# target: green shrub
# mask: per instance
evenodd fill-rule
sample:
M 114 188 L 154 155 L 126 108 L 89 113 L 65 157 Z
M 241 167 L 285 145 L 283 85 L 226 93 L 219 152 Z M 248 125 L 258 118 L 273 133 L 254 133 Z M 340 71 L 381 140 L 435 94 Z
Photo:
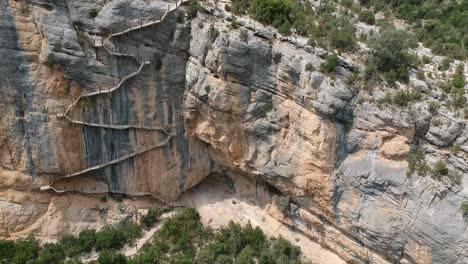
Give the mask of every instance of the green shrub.
M 456 144 L 455 144 L 451 147 L 451 151 L 454 155 L 458 154 L 461 150 L 461 149 L 460 145 Z
M 231 9 L 231 12 L 237 15 L 240 15 L 245 14 L 250 7 L 251 3 L 251 0 L 232 0 L 231 3 L 232 5 L 230 11 Z
M 12 263 L 18 263 L 16 264 L 25 263 L 31 263 L 38 258 L 39 254 L 39 250 L 40 248 L 38 243 L 33 237 L 29 237 L 25 239 L 21 239 L 15 242 L 15 254 L 13 258 L 12 259 Z
M 392 103 L 402 107 L 404 107 L 408 106 L 409 103 L 420 99 L 421 98 L 421 94 L 419 91 L 415 90 L 407 90 L 403 91 L 399 91 L 395 94 L 394 94 L 392 99 L 393 99 Z
M 465 80 L 463 74 L 459 73 L 456 73 L 452 81 L 452 85 L 456 88 L 464 88 L 465 84 Z
M 66 86 L 64 89 L 64 91 L 66 94 L 70 94 L 71 90 L 71 87 L 70 86 Z
M 373 12 L 369 10 L 363 10 L 363 11 L 359 13 L 359 18 L 358 16 L 359 21 L 363 22 L 370 25 L 374 25 L 375 23 L 375 16 Z
M 151 208 L 147 211 L 149 212 L 141 219 L 141 223 L 144 227 L 149 228 L 153 227 L 156 222 L 157 222 L 159 217 L 162 215 L 162 211 L 158 208 Z M 206 89 L 206 86 L 205 87 Z M 209 94 L 209 91 L 208 92 Z
M 417 147 L 416 149 L 412 151 L 408 157 L 408 168 L 407 175 L 408 177 L 412 176 L 415 172 L 420 176 L 424 177 L 427 176 L 430 171 L 430 167 L 427 162 L 425 156 L 425 149 L 421 147 Z
M 456 73 L 459 74 L 463 74 L 464 68 L 464 63 L 459 63 L 456 68 Z
M 59 264 L 63 260 L 66 258 L 65 249 L 64 245 L 53 243 L 47 243 L 42 246 L 42 250 L 36 263 L 39 264 Z
M 15 244 L 13 241 L 1 240 L 0 241 L 0 263 L 7 263 L 12 261 L 10 260 L 14 257 L 15 253 Z
M 88 39 L 84 31 L 80 30 L 78 30 L 76 31 L 78 44 L 83 48 L 88 43 Z
M 454 170 L 450 170 L 448 175 L 447 176 L 449 180 L 450 180 L 452 184 L 459 185 L 462 183 L 462 179 L 463 175 L 459 172 Z
M 433 177 L 437 179 L 441 179 L 443 176 L 447 176 L 449 172 L 449 170 L 447 166 L 444 161 L 440 160 L 438 160 L 435 164 L 433 168 L 431 173 Z
M 424 71 L 421 70 L 417 72 L 417 79 L 421 80 L 425 80 L 425 75 Z
M 119 203 L 123 202 L 124 196 L 123 194 L 118 193 L 114 193 L 111 195 L 112 199 L 113 199 L 117 202 Z
M 439 70 L 444 71 L 448 70 L 450 67 L 450 65 L 453 60 L 454 59 L 448 58 L 444 58 L 444 59 L 441 63 L 438 68 Z
M 64 247 L 66 256 L 71 257 L 72 257 L 79 253 L 80 251 L 79 246 L 77 246 L 78 242 L 78 240 L 75 236 L 71 235 L 66 235 L 62 237 L 61 237 L 59 241 L 60 244 Z
M 354 34 L 354 27 L 352 31 L 350 30 L 340 30 L 340 27 L 330 31 L 327 36 L 327 40 L 328 40 L 330 45 L 340 51 L 350 51 L 356 48 L 356 38 Z
M 207 94 L 209 94 L 211 90 L 212 87 L 209 85 L 205 85 L 204 89 Z
M 318 44 L 322 43 L 321 47 L 322 46 L 334 48 L 338 49 L 340 51 L 351 51 L 355 49 L 357 45 L 357 40 L 355 36 L 355 32 L 356 30 L 354 24 L 349 17 L 344 16 L 336 17 L 328 13 L 321 16 L 317 22 L 319 23 L 315 26 L 314 26 L 310 33 L 310 37 L 316 39 L 318 42 Z
M 87 229 L 89 230 L 84 230 L 79 233 L 77 237 L 70 235 L 66 235 L 61 238 L 59 242 L 64 248 L 65 252 L 68 257 L 73 257 L 80 253 L 90 252 L 93 248 L 95 244 L 96 238 L 96 231 L 93 229 Z
M 314 66 L 310 63 L 307 63 L 305 66 L 305 71 L 309 71 L 307 72 L 314 71 L 315 70 Z
M 126 238 L 125 237 L 123 232 L 119 229 L 112 226 L 107 226 L 103 228 L 103 229 L 96 233 L 96 243 L 95 241 L 96 249 L 99 251 L 107 249 L 117 249 L 123 246 L 124 243 Z
M 241 29 L 240 32 L 240 39 L 244 42 L 248 42 L 248 36 L 249 38 L 248 31 L 244 29 Z
M 90 10 L 89 15 L 92 19 L 93 18 L 97 17 L 97 16 L 99 12 L 96 8 L 94 8 Z
M 179 25 L 180 24 L 184 23 L 185 19 L 185 17 L 183 13 L 181 12 L 177 14 L 176 21 Z
M 268 113 L 274 110 L 273 102 L 272 101 L 268 101 L 263 105 L 264 106 L 260 105 L 259 113 L 258 117 L 261 118 L 266 118 Z
M 450 102 L 449 102 L 452 107 L 456 109 L 459 108 L 463 108 L 467 103 L 467 99 L 465 96 L 465 92 L 464 88 L 455 88 L 455 87 L 451 89 L 450 96 Z
M 79 233 L 76 246 L 78 247 L 80 253 L 81 252 L 87 252 L 91 251 L 94 246 L 96 242 L 96 230 L 92 229 L 88 229 L 90 230 L 84 230 Z
M 462 175 L 456 171 L 452 170 L 449 169 L 444 161 L 440 160 L 438 160 L 434 165 L 431 171 L 431 177 L 439 181 L 445 178 L 449 179 L 452 183 L 453 184 L 461 184 L 461 181 Z
M 309 34 L 313 31 L 316 18 L 315 16 L 315 12 L 312 5 L 308 2 L 303 2 L 294 0 L 293 3 L 292 10 L 290 13 L 291 23 L 291 27 L 294 28 L 296 33 L 303 36 L 307 36 Z
M 240 26 L 238 26 L 236 17 L 233 17 L 231 21 L 230 26 L 232 29 L 236 29 Z
M 210 43 L 214 43 L 218 36 L 219 36 L 219 32 L 217 28 L 215 28 L 214 24 L 211 24 L 208 32 L 208 35 Z
M 107 202 L 107 197 L 108 196 L 104 195 L 100 197 L 100 202 L 105 203 Z
M 272 25 L 277 28 L 279 28 L 290 22 L 290 13 L 292 9 L 292 2 L 289 0 L 253 0 L 251 4 L 250 12 L 254 19 L 264 23 Z
M 439 108 L 440 108 L 440 104 L 438 102 L 432 101 L 429 104 L 429 112 L 433 114 L 436 114 Z
M 127 259 L 126 258 L 123 254 L 119 253 L 112 252 L 108 250 L 104 250 L 99 254 L 98 263 L 101 264 L 125 264 L 127 263 Z
M 128 244 L 129 243 L 133 243 L 136 239 L 140 237 L 142 233 L 142 229 L 141 226 L 138 225 L 133 222 L 126 222 L 121 224 L 120 224 L 116 227 L 119 229 L 120 229 L 123 234 L 124 239 L 125 241 L 124 242 Z
M 201 7 L 197 0 L 191 0 L 188 2 L 187 15 L 189 18 L 193 18 L 196 17 L 197 13 L 201 10 Z
M 273 56 L 273 60 L 275 64 L 276 64 L 280 63 L 282 58 L 282 54 L 280 53 L 275 53 Z
M 249 244 L 247 246 L 243 248 L 237 256 L 235 262 L 233 263 L 238 264 L 254 264 L 254 257 L 255 253 Z
M 290 35 L 291 33 L 291 25 L 289 21 L 286 21 L 278 27 L 278 32 L 283 35 Z
M 415 65 L 415 57 L 408 53 L 409 48 L 415 47 L 417 43 L 416 42 L 413 35 L 405 31 L 401 30 L 390 29 L 384 31 L 379 35 L 371 38 L 369 44 L 372 49 L 372 53 L 367 63 L 370 68 L 378 72 L 383 74 L 386 80 L 390 83 L 392 83 L 399 80 L 407 82 L 409 78 L 408 70 Z
M 422 61 L 424 64 L 428 64 L 432 62 L 432 60 L 429 56 L 425 55 L 422 56 Z
M 150 245 L 146 245 L 140 253 L 136 256 L 137 257 L 132 259 L 132 263 L 137 264 L 155 263 L 159 263 L 163 258 L 163 254 L 164 255 L 168 253 L 170 248 L 168 244 L 166 242 L 157 240 L 155 238 L 155 241 Z
M 462 212 L 463 216 L 468 216 L 468 201 L 463 201 L 460 206 L 460 211 Z
M 339 59 L 337 55 L 335 54 L 333 54 L 326 57 L 325 62 L 323 62 L 320 66 L 320 70 L 323 72 L 329 73 L 334 71 L 335 69 L 335 68 L 339 66 Z
M 287 213 L 287 212 L 289 209 L 290 198 L 285 196 L 281 196 L 273 195 L 273 201 L 277 208 L 283 213 Z

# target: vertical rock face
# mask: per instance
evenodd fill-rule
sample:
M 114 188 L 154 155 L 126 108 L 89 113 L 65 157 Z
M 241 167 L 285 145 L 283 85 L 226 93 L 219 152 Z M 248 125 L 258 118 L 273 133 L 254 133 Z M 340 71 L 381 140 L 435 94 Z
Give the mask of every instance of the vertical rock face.
M 41 186 L 60 192 L 72 190 L 87 193 L 121 192 L 132 195 L 149 194 L 163 200 L 173 200 L 211 173 L 221 173 L 228 179 L 237 175 L 270 185 L 291 199 L 290 224 L 350 262 L 466 263 L 468 246 L 467 223 L 458 209 L 466 197 L 466 165 L 467 133 L 464 121 L 444 123 L 445 128 L 429 125 L 424 112 L 419 119 L 405 110 L 379 105 L 373 100 L 363 100 L 363 93 L 347 81 L 352 71 L 347 63 L 341 63 L 333 77 L 309 68 L 318 69 L 323 59 L 310 48 L 301 48 L 276 38 L 273 30 L 243 18 L 238 20 L 241 29 L 229 29 L 224 12 L 199 13 L 194 20 L 182 20 L 183 7 L 167 15 L 162 22 L 113 37 L 103 46 L 101 40 L 109 34 L 159 19 L 167 9 L 168 2 L 156 1 L 97 1 L 94 7 L 83 1 L 2 1 L 0 20 L 0 119 L 0 151 L 1 155 L 0 224 L 5 236 L 19 234 L 51 218 L 68 203 L 48 193 L 36 191 Z M 406 177 L 408 155 L 415 141 L 425 141 L 430 149 L 430 160 L 445 159 L 463 174 L 462 186 L 445 185 L 428 177 Z M 461 146 L 461 154 L 455 156 L 442 149 L 455 143 Z M 85 212 L 75 219 L 97 218 L 96 212 Z M 35 232 L 45 235 L 52 230 L 36 228 Z M 96 93 L 73 102 L 82 94 Z M 96 17 L 91 16 L 94 8 L 99 11 Z M 71 106 L 67 116 L 61 116 Z
M 145 10 L 135 10 L 132 3 L 120 3 L 102 8 L 102 16 L 94 20 L 87 18 L 87 12 L 82 10 L 84 2 L 60 2 L 55 3 L 33 2 L 17 2 L 7 3 L 4 13 L 6 39 L 1 51 L 8 58 L 3 61 L 5 70 L 2 81 L 2 101 L 5 123 L 11 124 L 3 132 L 7 144 L 2 145 L 3 167 L 28 173 L 41 185 L 66 175 L 118 160 L 124 157 L 130 157 L 86 174 L 79 174 L 80 178 L 89 177 L 106 183 L 103 191 L 101 184 L 81 186 L 76 180 L 71 186 L 61 186 L 80 190 L 121 192 L 130 194 L 151 193 L 163 199 L 172 199 L 210 173 L 211 167 L 205 144 L 195 139 L 186 137 L 184 120 L 181 114 L 185 85 L 185 76 L 191 30 L 189 25 L 175 23 L 176 13 L 170 13 L 162 23 L 110 39 L 107 47 L 93 47 L 96 42 L 90 34 L 127 28 L 128 21 L 134 21 L 144 11 L 159 17 L 165 12 L 167 4 L 162 2 Z M 82 98 L 69 109 L 68 119 L 60 116 L 80 94 L 103 91 L 115 86 L 119 88 L 110 93 Z M 116 23 L 101 29 L 102 21 L 114 21 L 114 15 Z M 109 50 L 132 55 L 120 56 L 110 53 Z M 140 71 L 140 60 L 150 61 Z M 120 14 L 117 8 L 127 8 L 126 14 Z M 70 120 L 97 125 L 81 125 Z M 116 129 L 115 126 L 128 126 L 124 129 Z M 129 76 L 122 85 L 118 85 L 124 78 Z

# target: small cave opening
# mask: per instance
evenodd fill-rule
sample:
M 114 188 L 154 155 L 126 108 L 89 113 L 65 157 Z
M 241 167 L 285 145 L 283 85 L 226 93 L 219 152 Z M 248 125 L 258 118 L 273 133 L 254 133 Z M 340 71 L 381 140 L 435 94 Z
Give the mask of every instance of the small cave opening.
M 197 207 L 202 207 L 208 204 L 213 204 L 225 201 L 230 200 L 234 203 L 238 202 L 242 202 L 262 208 L 268 207 L 273 201 L 273 197 L 277 196 L 282 199 L 287 199 L 289 204 L 290 200 L 289 197 L 281 192 L 278 188 L 262 179 L 248 175 L 224 172 L 216 172 L 211 174 L 202 180 L 196 185 L 182 194 L 177 202 L 188 206 Z
M 40 6 L 42 8 L 47 10 L 48 11 L 52 11 L 54 10 L 54 6 L 47 3 L 41 3 L 37 5 Z

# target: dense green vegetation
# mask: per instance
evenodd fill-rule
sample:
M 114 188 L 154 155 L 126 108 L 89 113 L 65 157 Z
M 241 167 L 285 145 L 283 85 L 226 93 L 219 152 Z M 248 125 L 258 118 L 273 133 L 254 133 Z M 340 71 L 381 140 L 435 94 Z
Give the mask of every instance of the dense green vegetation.
M 290 13 L 292 9 L 292 4 L 290 0 L 253 0 L 250 7 L 250 11 L 253 17 L 257 20 L 266 24 L 270 24 L 279 29 L 281 33 L 290 33 L 291 23 Z
M 114 226 L 107 226 L 97 233 L 94 229 L 81 231 L 78 236 L 67 235 L 62 238 L 56 243 L 47 243 L 40 246 L 38 242 L 32 237 L 19 240 L 15 242 L 10 241 L 0 240 L 0 263 L 27 264 L 60 264 L 64 262 L 67 257 L 71 260 L 66 263 L 80 263 L 73 260 L 73 258 L 78 256 L 82 253 L 90 252 L 94 248 L 98 251 L 104 250 L 104 255 L 112 249 L 117 249 L 121 247 L 125 244 L 130 243 L 135 239 L 141 235 L 141 227 L 131 222 L 127 222 Z M 104 256 L 103 259 L 109 259 L 109 256 Z M 98 262 L 101 263 L 117 263 L 115 262 Z
M 352 23 L 352 17 L 344 15 L 337 16 L 334 14 L 335 8 L 331 2 L 327 2 L 315 10 L 310 3 L 302 1 L 296 0 L 233 0 L 230 9 L 234 14 L 240 15 L 243 14 L 248 14 L 260 22 L 277 27 L 280 33 L 288 35 L 293 30 L 300 35 L 309 36 L 311 40 L 311 45 L 319 45 L 337 49 L 341 51 L 348 51 L 353 50 L 356 46 L 357 41 L 354 35 L 355 31 L 354 23 Z
M 232 6 L 227 9 L 238 15 L 247 14 L 260 22 L 274 26 L 283 34 L 295 33 L 309 38 L 309 44 L 313 46 L 320 46 L 327 49 L 333 49 L 339 52 L 346 52 L 355 51 L 357 47 L 357 41 L 355 24 L 358 20 L 371 25 L 376 24 L 380 27 L 380 33 L 372 32 L 367 35 L 358 36 L 371 48 L 371 53 L 367 59 L 366 76 L 368 80 L 377 80 L 384 79 L 390 84 L 400 81 L 406 82 L 409 78 L 409 69 L 418 67 L 420 63 L 426 64 L 431 62 L 431 58 L 426 56 L 419 59 L 411 53 L 409 49 L 417 47 L 417 41 L 421 41 L 436 53 L 448 56 L 440 66 L 442 70 L 447 70 L 453 58 L 462 59 L 467 58 L 468 32 L 468 0 L 454 1 L 426 0 L 413 0 L 409 1 L 395 0 L 361 0 L 359 4 L 351 0 L 324 0 L 317 7 L 306 1 L 295 0 L 232 0 Z M 457 108 L 465 103 L 464 89 L 455 89 L 450 92 L 450 104 Z M 411 25 L 409 31 L 395 29 L 392 22 L 396 18 L 401 18 Z M 463 83 L 461 74 L 454 77 L 454 87 L 460 87 Z M 376 12 L 383 12 L 385 18 L 377 20 L 375 16 Z M 424 75 L 418 74 L 420 78 L 424 79 Z
M 442 2 L 438 0 L 414 0 L 410 1 L 396 1 L 391 6 L 395 11 L 398 17 L 413 23 L 416 34 L 419 40 L 432 49 L 435 53 L 452 57 L 458 59 L 462 59 L 466 58 L 468 54 L 467 50 L 468 44 L 468 0 L 456 1 L 446 1 Z
M 216 233 L 209 229 L 202 226 L 199 215 L 195 209 L 188 208 L 184 210 L 178 215 L 165 223 L 151 245 L 147 245 L 137 257 L 129 261 L 129 263 L 141 264 L 146 263 L 198 263 L 202 264 L 209 263 L 230 263 L 235 264 L 254 263 L 255 260 L 262 264 L 287 263 L 300 263 L 300 248 L 291 245 L 288 241 L 280 237 L 276 239 L 268 239 L 258 227 L 254 229 L 250 224 L 243 227 L 232 222 L 226 227 Z
M 373 8 L 374 12 L 383 11 L 388 15 L 392 14 L 398 18 L 406 20 L 406 22 L 412 25 L 412 28 L 416 34 L 418 40 L 422 42 L 433 50 L 437 54 L 446 55 L 458 59 L 463 59 L 467 57 L 468 53 L 467 49 L 468 45 L 468 0 L 454 1 L 426 0 L 411 0 L 407 1 L 401 0 L 360 0 L 361 4 Z
M 409 53 L 409 49 L 416 46 L 416 41 L 412 35 L 406 31 L 393 29 L 383 30 L 382 33 L 370 39 L 369 44 L 372 49 L 372 53 L 368 60 L 366 72 L 369 77 L 374 76 L 380 72 L 389 83 L 393 83 L 398 80 L 403 81 L 408 81 L 409 77 L 408 70 L 416 64 L 414 56 Z
M 378 101 L 379 103 L 384 104 L 396 105 L 402 107 L 407 107 L 410 103 L 421 99 L 421 93 L 416 90 L 412 89 L 410 90 L 406 90 L 398 91 L 394 93 L 387 93 L 384 98 Z
M 201 225 L 199 213 L 194 208 L 187 208 L 180 211 L 176 216 L 164 223 L 158 233 L 153 237 L 153 241 L 144 246 L 137 255 L 128 260 L 124 255 L 116 251 L 125 244 L 130 244 L 137 238 L 141 236 L 141 227 L 131 222 L 127 222 L 114 226 L 108 226 L 97 232 L 93 230 L 82 231 L 78 236 L 66 236 L 56 243 L 48 243 L 41 245 L 32 237 L 16 241 L 16 242 L 0 240 L 0 263 L 27 264 L 78 264 L 80 254 L 89 252 L 94 248 L 100 253 L 95 264 L 110 264 L 187 263 L 197 263 L 201 264 L 210 263 L 244 264 L 251 263 L 269 264 L 280 263 L 301 263 L 300 256 L 300 249 L 282 238 L 267 238 L 259 228 L 254 228 L 249 224 L 244 227 L 232 222 L 217 233 Z M 149 211 L 146 220 L 142 220 L 142 224 L 152 226 L 154 218 L 159 218 L 160 210 L 154 209 Z

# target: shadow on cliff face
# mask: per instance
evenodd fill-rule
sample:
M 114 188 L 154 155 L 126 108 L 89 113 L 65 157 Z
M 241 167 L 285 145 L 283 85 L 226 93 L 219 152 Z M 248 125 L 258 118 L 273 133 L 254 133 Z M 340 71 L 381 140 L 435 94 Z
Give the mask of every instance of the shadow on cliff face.
M 2 124 L 6 124 L 6 131 L 0 131 L 7 136 L 9 142 L 0 142 L 0 152 L 5 153 L 5 157 L 10 156 L 10 163 L 2 165 L 11 169 L 28 170 L 31 175 L 36 176 L 36 169 L 33 159 L 31 143 L 31 139 L 35 134 L 35 123 L 37 120 L 25 118 L 25 114 L 33 109 L 32 103 L 34 87 L 32 87 L 28 69 L 29 63 L 28 59 L 24 56 L 16 26 L 12 8 L 7 0 L 0 1 L 0 54 L 1 58 L 0 63 L 0 112 Z M 18 164 L 26 163 L 26 168 L 18 168 Z M 26 162 L 22 162 L 23 157 L 26 157 Z
M 269 184 L 264 182 L 258 182 L 248 177 L 240 175 L 229 175 L 226 173 L 213 173 L 202 180 L 199 184 L 183 193 L 175 204 L 183 205 L 187 206 L 198 207 L 223 201 L 224 200 L 234 198 L 263 208 L 272 202 L 272 197 L 275 195 L 281 196 L 281 192 Z

